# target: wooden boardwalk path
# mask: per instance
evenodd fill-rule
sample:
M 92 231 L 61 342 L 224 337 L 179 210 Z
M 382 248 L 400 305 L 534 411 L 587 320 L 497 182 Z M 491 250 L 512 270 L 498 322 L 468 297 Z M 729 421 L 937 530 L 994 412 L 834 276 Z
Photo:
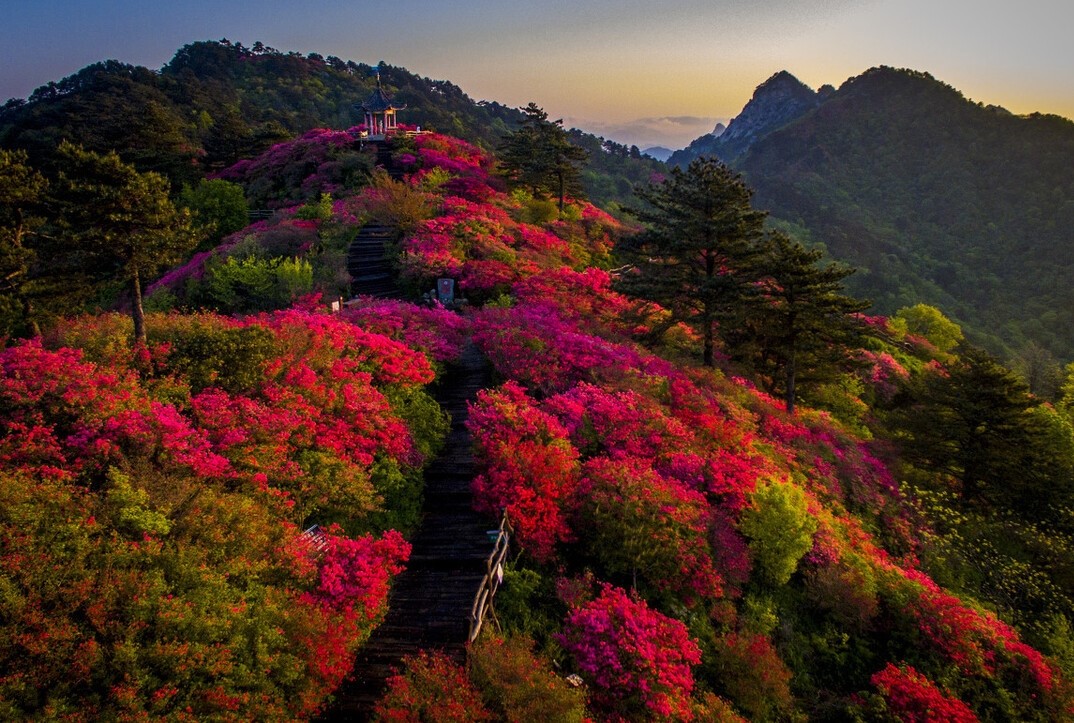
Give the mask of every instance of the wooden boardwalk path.
M 327 721 L 367 721 L 371 708 L 384 689 L 385 680 L 405 655 L 427 648 L 441 649 L 462 663 L 469 629 L 468 616 L 477 590 L 486 571 L 486 560 L 493 546 L 486 532 L 498 524 L 472 510 L 470 486 L 474 473 L 470 434 L 465 426 L 468 402 L 491 381 L 490 366 L 471 342 L 459 364 L 448 369 L 436 395 L 443 408 L 452 415 L 451 430 L 442 454 L 427 468 L 422 524 L 411 540 L 413 551 L 406 570 L 398 576 L 391 591 L 388 615 L 359 653 L 354 672 L 338 689 L 335 702 L 321 717 Z

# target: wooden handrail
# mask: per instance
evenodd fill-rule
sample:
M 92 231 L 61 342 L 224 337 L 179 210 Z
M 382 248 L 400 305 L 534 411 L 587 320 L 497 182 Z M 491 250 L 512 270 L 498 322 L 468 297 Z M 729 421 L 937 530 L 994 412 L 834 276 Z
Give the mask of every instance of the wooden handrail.
M 505 512 L 501 520 L 493 548 L 486 562 L 486 573 L 481 582 L 475 595 L 469 618 L 470 625 L 468 638 L 468 642 L 472 643 L 477 639 L 483 624 L 485 615 L 491 605 L 494 596 L 502 580 L 503 566 L 506 561 L 511 536 L 513 532 Z

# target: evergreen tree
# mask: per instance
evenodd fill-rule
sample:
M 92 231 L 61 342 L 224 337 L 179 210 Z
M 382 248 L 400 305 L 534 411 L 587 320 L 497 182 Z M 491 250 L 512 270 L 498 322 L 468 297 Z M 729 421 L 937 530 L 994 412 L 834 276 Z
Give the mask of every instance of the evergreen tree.
M 0 318 L 0 335 L 9 333 L 23 322 L 33 325 L 31 304 L 24 288 L 29 276 L 34 256 L 31 239 L 44 221 L 42 214 L 44 194 L 48 186 L 45 178 L 27 165 L 27 154 L 23 151 L 0 150 Z
M 1041 413 L 1025 382 L 984 352 L 969 347 L 942 373 L 927 374 L 914 394 L 916 403 L 896 417 L 905 457 L 919 468 L 959 479 L 963 504 L 988 506 L 1000 510 L 1017 510 L 1030 518 L 1042 519 L 1070 500 L 1074 485 L 1074 461 L 1068 433 L 1063 433 L 1061 417 L 1051 412 Z
M 54 189 L 59 215 L 59 233 L 50 260 L 56 270 L 89 283 L 105 280 L 121 280 L 129 284 L 136 341 L 146 341 L 142 297 L 143 282 L 165 265 L 177 262 L 196 245 L 198 239 L 191 227 L 189 213 L 177 210 L 168 195 L 169 185 L 165 178 L 153 172 L 139 173 L 113 153 L 102 155 L 65 142 L 59 150 L 65 162 Z
M 582 195 L 581 168 L 588 159 L 588 153 L 571 142 L 566 131 L 562 127 L 562 120 L 550 121 L 546 112 L 535 104 L 531 103 L 521 109 L 525 116 L 520 127 L 503 138 L 499 149 L 501 170 L 508 180 L 531 191 L 536 196 L 558 198 L 559 210 L 563 211 L 567 195 L 578 196 Z
M 636 194 L 646 204 L 630 212 L 646 226 L 643 232 L 625 242 L 621 251 L 634 268 L 623 278 L 622 287 L 629 294 L 656 302 L 670 311 L 669 323 L 686 322 L 701 334 L 704 345 L 703 358 L 706 365 L 714 365 L 715 329 L 718 322 L 728 319 L 745 297 L 753 293 L 765 213 L 753 209 L 750 204 L 752 193 L 738 175 L 715 159 L 702 158 L 691 162 L 686 171 L 674 167 L 664 181 L 638 190 Z
M 794 412 L 799 379 L 815 381 L 834 376 L 848 359 L 847 349 L 860 338 L 861 328 L 854 315 L 864 310 L 871 304 L 842 294 L 844 281 L 855 270 L 837 263 L 819 266 L 823 251 L 809 249 L 778 231 L 767 237 L 759 266 L 764 275 L 759 295 L 742 308 L 739 321 L 724 333 L 733 356 L 747 361 L 768 380 L 769 391 L 782 394 L 789 412 Z

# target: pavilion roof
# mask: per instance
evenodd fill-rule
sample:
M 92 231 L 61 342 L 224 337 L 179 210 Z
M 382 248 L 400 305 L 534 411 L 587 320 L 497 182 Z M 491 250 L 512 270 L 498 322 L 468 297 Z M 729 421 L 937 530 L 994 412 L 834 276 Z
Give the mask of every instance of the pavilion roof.
M 367 112 L 382 112 L 388 110 L 401 110 L 406 108 L 406 104 L 396 104 L 391 96 L 382 89 L 378 81 L 378 85 L 367 99 L 360 104 L 361 109 Z

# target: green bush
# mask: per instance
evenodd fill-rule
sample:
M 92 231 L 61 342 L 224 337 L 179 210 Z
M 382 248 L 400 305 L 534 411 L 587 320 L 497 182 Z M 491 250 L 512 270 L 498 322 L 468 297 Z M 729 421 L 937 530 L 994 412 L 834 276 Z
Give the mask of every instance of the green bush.
M 166 342 L 171 346 L 167 362 L 170 369 L 186 379 L 195 393 L 209 386 L 219 387 L 234 393 L 247 391 L 254 388 L 263 378 L 263 365 L 273 353 L 273 335 L 269 330 L 258 326 L 236 328 L 222 318 L 209 315 L 154 315 L 148 324 L 148 341 L 152 344 Z
M 755 568 L 765 581 L 777 585 L 783 585 L 789 581 L 803 555 L 811 549 L 813 535 L 817 528 L 817 521 L 808 512 L 805 494 L 801 489 L 789 482 L 770 482 L 759 486 L 753 494 L 750 507 L 743 511 L 738 529 L 749 539 Z
M 203 248 L 211 248 L 223 237 L 246 227 L 249 223 L 247 202 L 241 186 L 221 179 L 202 179 L 196 187 L 184 186 L 179 199 L 181 205 L 190 210 L 198 224 L 207 229 L 210 235 L 202 245 Z
M 205 276 L 199 288 L 193 294 L 203 305 L 225 313 L 244 313 L 270 310 L 287 307 L 299 297 L 312 291 L 313 285 L 313 269 L 308 260 L 296 258 L 280 258 L 262 259 L 252 255 L 244 258 L 230 256 L 225 260 L 211 263 L 207 266 Z
M 580 689 L 573 688 L 553 672 L 548 662 L 534 654 L 532 640 L 522 635 L 505 638 L 488 638 L 478 641 L 470 650 L 471 678 L 481 694 L 487 707 L 505 721 L 519 723 L 542 720 L 568 723 L 586 721 L 584 692 Z

